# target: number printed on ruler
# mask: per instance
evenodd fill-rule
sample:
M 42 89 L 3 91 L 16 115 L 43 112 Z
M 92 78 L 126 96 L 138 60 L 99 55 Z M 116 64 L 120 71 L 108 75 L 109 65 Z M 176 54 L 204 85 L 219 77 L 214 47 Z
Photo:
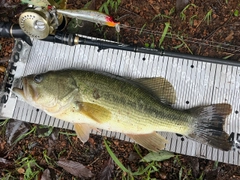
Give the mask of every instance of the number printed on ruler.
M 232 142 L 233 142 L 233 149 L 237 149 L 240 150 L 240 133 L 232 132 L 229 137 L 229 141 Z

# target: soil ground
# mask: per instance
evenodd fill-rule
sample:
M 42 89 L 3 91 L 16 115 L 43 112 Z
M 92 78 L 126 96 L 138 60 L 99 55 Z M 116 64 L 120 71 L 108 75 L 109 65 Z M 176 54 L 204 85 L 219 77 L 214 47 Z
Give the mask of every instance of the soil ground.
M 116 20 L 122 22 L 121 30 L 119 34 L 112 28 L 98 26 L 86 23 L 83 27 L 78 29 L 78 32 L 92 36 L 140 46 L 155 48 L 163 48 L 166 50 L 218 58 L 222 58 L 223 61 L 232 60 L 239 61 L 240 55 L 240 16 L 237 11 L 240 11 L 240 2 L 231 0 L 220 0 L 190 1 L 184 0 L 180 1 L 170 0 L 121 0 L 120 4 L 116 9 L 109 6 L 105 6 L 105 12 L 108 11 Z M 14 126 L 10 122 L 1 126 L 0 147 L 0 177 L 12 176 L 8 179 L 23 179 L 25 174 L 29 171 L 28 164 L 32 171 L 38 173 L 38 180 L 52 176 L 47 179 L 86 179 L 88 178 L 74 176 L 56 164 L 60 160 L 65 159 L 81 163 L 89 169 L 93 175 L 90 179 L 127 179 L 127 174 L 123 172 L 117 165 L 113 163 L 106 149 L 103 141 L 105 137 L 92 135 L 89 141 L 83 145 L 72 133 L 74 132 L 61 129 L 53 129 L 31 124 L 24 124 L 27 128 L 28 132 L 32 130 L 34 131 L 16 143 L 12 145 L 10 140 L 11 136 L 6 129 L 10 129 L 10 132 L 15 135 L 20 133 L 12 130 Z M 134 179 L 147 179 L 147 177 L 159 179 L 240 179 L 240 167 L 182 155 L 176 155 L 175 157 L 155 164 L 158 171 L 152 171 L 148 177 L 147 172 L 140 176 L 135 176 Z M 135 149 L 137 149 L 143 157 L 148 151 L 131 143 L 109 138 L 107 139 L 112 150 L 123 164 L 133 172 L 138 171 L 140 167 L 145 168 L 149 166 L 150 163 L 140 162 L 141 158 Z M 13 1 L 0 1 L 0 20 L 5 22 L 12 21 L 17 22 L 17 18 L 19 14 L 24 7 L 19 5 L 12 10 L 11 5 L 18 5 L 19 1 Z M 2 70 L 0 78 L 4 77 L 4 67 L 8 67 L 6 60 L 10 57 L 12 48 L 14 43 L 14 39 L 4 38 L 0 38 L 1 51 L 0 52 L 0 66 Z M 89 0 L 68 0 L 67 8 L 83 8 Z M 97 0 L 88 9 L 99 9 L 107 1 Z M 163 43 L 161 39 L 164 29 L 168 24 L 169 27 Z M 2 7 L 7 2 L 9 6 Z M 46 168 L 51 173 L 47 173 Z M 70 29 L 67 31 L 74 31 Z M 36 165 L 37 163 L 41 168 Z

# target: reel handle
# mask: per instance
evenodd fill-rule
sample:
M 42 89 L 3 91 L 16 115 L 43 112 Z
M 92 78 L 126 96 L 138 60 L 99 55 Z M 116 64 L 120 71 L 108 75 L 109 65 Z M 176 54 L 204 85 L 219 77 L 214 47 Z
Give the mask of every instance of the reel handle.
M 5 22 L 0 22 L 0 37 L 20 38 L 24 41 L 29 45 L 32 46 L 32 43 L 30 37 L 25 34 L 22 30 L 18 24 L 16 24 Z

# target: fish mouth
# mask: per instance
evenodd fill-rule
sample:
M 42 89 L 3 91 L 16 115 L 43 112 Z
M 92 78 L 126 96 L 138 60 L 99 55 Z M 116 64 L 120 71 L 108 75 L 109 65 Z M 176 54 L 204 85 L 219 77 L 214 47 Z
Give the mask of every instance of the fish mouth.
M 25 87 L 27 86 L 23 85 L 23 87 L 21 88 L 17 87 L 13 87 L 12 90 L 13 93 L 20 98 L 24 99 L 25 101 L 26 97 L 25 95 L 26 95 L 25 91 L 26 93 Z M 18 82 L 22 82 L 24 84 L 23 82 L 23 78 L 19 78 L 15 80 Z
M 20 98 L 26 99 L 25 98 L 25 96 L 23 92 L 23 89 L 21 89 L 16 87 L 15 86 L 12 90 L 13 93 Z
M 29 84 L 27 78 L 23 77 L 22 79 L 21 77 L 22 84 L 22 88 L 15 87 L 12 89 L 13 93 L 17 95 L 18 97 L 28 101 L 30 101 L 34 100 L 35 96 L 36 98 L 35 94 L 36 94 L 33 87 Z
M 29 84 L 29 80 L 28 77 L 24 77 L 22 78 L 23 86 L 23 92 L 25 96 L 28 101 L 36 101 L 38 99 L 38 95 L 37 95 L 36 91 L 31 82 Z

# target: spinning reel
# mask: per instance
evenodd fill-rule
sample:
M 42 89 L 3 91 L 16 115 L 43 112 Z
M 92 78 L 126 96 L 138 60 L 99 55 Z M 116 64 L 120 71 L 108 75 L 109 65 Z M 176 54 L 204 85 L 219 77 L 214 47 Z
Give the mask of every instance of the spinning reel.
M 48 6 L 48 9 L 39 7 L 25 10 L 20 16 L 19 19 L 19 24 L 24 33 L 26 33 L 29 37 L 39 39 L 43 39 L 50 35 L 54 34 L 56 30 L 63 30 L 66 26 L 67 22 L 65 17 L 61 14 L 57 13 L 57 12 L 54 6 Z
M 47 37 L 48 35 L 52 35 L 54 34 L 56 30 L 63 30 L 66 26 L 67 24 L 66 17 L 72 18 L 76 18 L 78 20 L 82 20 L 91 22 L 96 23 L 101 25 L 105 25 L 111 27 L 115 27 L 116 31 L 119 32 L 120 30 L 120 24 L 119 22 L 115 22 L 112 17 L 97 11 L 87 10 L 75 10 L 61 9 L 57 9 L 54 5 L 54 1 L 52 1 L 51 5 L 46 3 L 45 4 L 44 6 L 34 6 L 30 9 L 24 10 L 26 11 L 22 13 L 19 18 L 19 24 L 22 30 L 29 36 L 33 38 L 39 39 L 43 39 Z

